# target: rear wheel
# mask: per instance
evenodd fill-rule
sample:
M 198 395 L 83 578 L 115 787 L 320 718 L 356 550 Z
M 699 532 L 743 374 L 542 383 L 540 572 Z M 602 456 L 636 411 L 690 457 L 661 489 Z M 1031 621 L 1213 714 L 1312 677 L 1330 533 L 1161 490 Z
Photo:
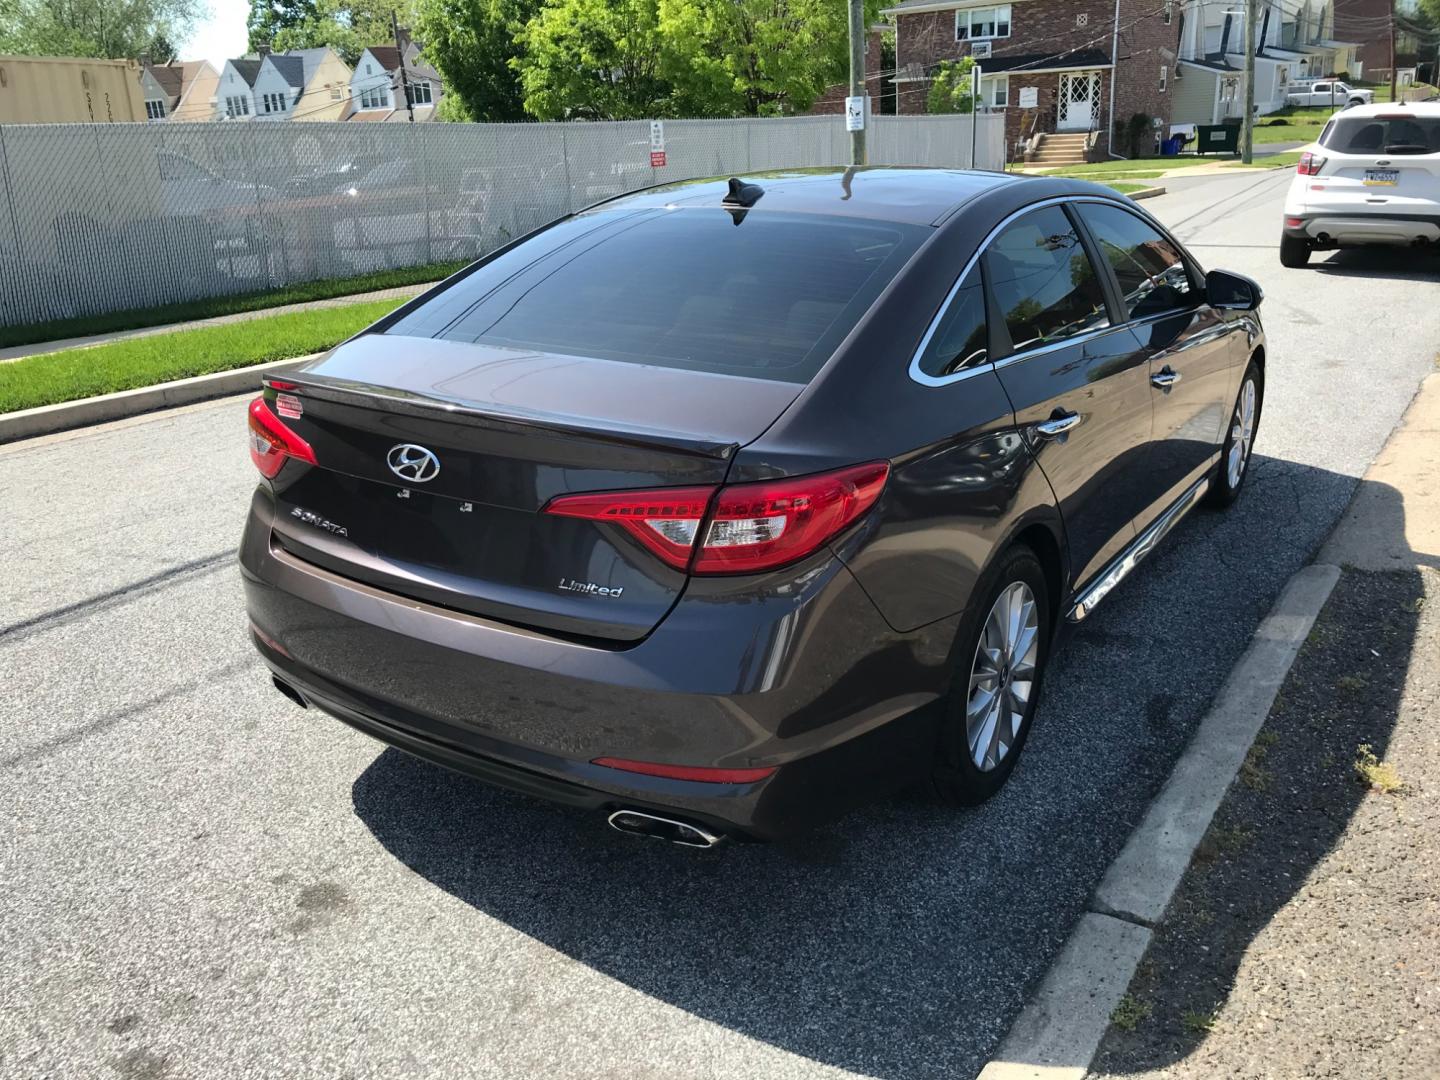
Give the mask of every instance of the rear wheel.
M 1263 400 L 1263 384 L 1258 367 L 1252 359 L 1243 378 L 1220 459 L 1206 500 L 1215 507 L 1226 507 L 1233 503 L 1238 496 L 1248 471 Z
M 1303 268 L 1308 264 L 1312 250 L 1309 242 L 1303 239 L 1289 236 L 1282 236 L 1280 243 L 1280 260 L 1283 266 L 1290 268 Z
M 989 798 L 1003 786 L 1023 749 L 1037 704 L 1050 646 L 1049 588 L 1042 568 L 1030 549 L 1016 546 L 984 579 L 963 620 L 956 653 L 953 683 L 945 708 L 939 757 L 933 776 L 933 785 L 940 798 L 958 805 L 975 805 Z

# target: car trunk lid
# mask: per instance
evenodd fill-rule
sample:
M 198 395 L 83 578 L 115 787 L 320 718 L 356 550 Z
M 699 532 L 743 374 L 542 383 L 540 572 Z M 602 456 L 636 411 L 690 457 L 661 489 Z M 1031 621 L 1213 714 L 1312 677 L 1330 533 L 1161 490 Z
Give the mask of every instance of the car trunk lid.
M 267 394 L 287 425 L 313 448 L 317 466 L 285 468 L 274 481 L 277 510 L 273 541 L 295 555 L 331 571 L 402 595 L 510 623 L 578 637 L 623 642 L 641 639 L 663 618 L 683 590 L 687 575 L 663 563 L 616 526 L 542 513 L 552 498 L 578 492 L 720 485 L 736 447 L 756 438 L 799 395 L 799 384 L 444 340 L 372 334 L 351 341 L 319 360 L 282 377 Z

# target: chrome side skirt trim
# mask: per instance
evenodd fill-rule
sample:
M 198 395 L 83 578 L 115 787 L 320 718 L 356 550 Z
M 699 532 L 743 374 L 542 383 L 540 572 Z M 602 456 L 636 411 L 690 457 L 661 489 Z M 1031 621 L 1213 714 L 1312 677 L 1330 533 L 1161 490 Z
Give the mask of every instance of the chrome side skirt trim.
M 1210 479 L 1208 475 L 1197 482 L 1125 549 L 1078 598 L 1067 615 L 1067 621 L 1078 623 L 1088 616 L 1103 599 L 1149 555 L 1181 519 L 1196 505 L 1209 489 Z

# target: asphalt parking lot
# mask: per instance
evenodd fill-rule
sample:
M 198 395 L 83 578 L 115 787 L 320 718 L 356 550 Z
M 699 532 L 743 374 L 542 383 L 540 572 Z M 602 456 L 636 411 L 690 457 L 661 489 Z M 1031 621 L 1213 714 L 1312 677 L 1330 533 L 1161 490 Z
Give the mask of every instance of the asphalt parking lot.
M 1194 514 L 1057 656 L 1027 755 L 1004 793 L 981 809 L 957 813 L 906 797 L 879 804 L 789 847 L 729 846 L 701 854 L 621 837 L 594 820 L 495 791 L 387 749 L 325 717 L 300 711 L 273 690 L 247 640 L 234 550 L 254 477 L 244 444 L 242 398 L 0 449 L 0 979 L 0 1073 L 7 1077 L 809 1077 L 859 1075 L 896 1080 L 973 1076 L 996 1045 L 1287 577 L 1310 558 L 1440 351 L 1440 261 L 1373 252 L 1320 255 L 1307 271 L 1282 270 L 1276 252 L 1287 173 L 1239 172 L 1146 203 L 1207 264 L 1251 273 L 1267 289 L 1268 387 L 1250 488 L 1229 514 Z

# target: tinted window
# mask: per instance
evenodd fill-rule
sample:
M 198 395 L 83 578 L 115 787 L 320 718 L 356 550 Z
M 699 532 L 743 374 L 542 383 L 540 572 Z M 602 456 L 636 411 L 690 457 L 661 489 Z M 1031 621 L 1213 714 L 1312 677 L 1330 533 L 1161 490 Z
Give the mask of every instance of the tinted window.
M 984 361 L 987 357 L 987 328 L 983 290 L 979 266 L 971 269 L 940 319 L 935 332 L 921 356 L 920 368 L 926 375 L 943 376 Z
M 579 216 L 506 253 L 398 322 L 389 333 L 440 337 L 542 351 L 797 382 L 809 380 L 930 231 L 926 227 L 758 210 L 736 219 L 722 209 L 607 211 Z
M 1060 207 L 1053 206 L 1031 212 L 1008 226 L 994 241 L 985 255 L 992 289 L 1016 350 L 1040 347 L 1108 324 L 1102 287 L 1074 226 Z
M 1337 116 L 1322 135 L 1322 146 L 1339 153 L 1358 154 L 1430 154 L 1440 152 L 1440 117 L 1359 117 Z
M 1087 203 L 1078 205 L 1078 211 L 1093 233 L 1103 255 L 1115 273 L 1130 318 L 1141 318 L 1196 304 L 1200 297 L 1191 280 L 1179 251 L 1171 241 L 1136 215 L 1118 207 Z

